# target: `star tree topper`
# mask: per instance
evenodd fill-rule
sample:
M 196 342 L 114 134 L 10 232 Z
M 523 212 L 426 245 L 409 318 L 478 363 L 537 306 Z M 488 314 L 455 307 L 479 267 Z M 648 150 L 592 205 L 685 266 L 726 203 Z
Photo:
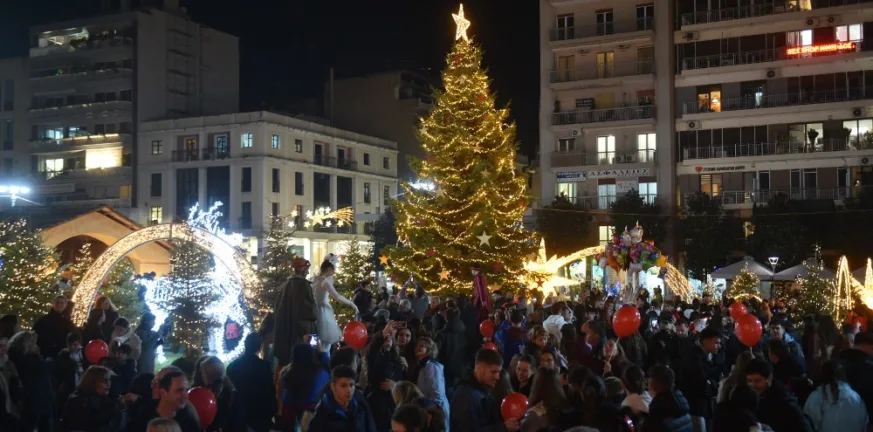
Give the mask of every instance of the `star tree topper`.
M 454 14 L 452 15 L 457 26 L 456 35 L 456 40 L 463 38 L 465 41 L 469 42 L 467 31 L 471 25 L 470 21 L 466 19 L 464 15 L 463 4 L 460 4 L 460 6 L 458 14 Z

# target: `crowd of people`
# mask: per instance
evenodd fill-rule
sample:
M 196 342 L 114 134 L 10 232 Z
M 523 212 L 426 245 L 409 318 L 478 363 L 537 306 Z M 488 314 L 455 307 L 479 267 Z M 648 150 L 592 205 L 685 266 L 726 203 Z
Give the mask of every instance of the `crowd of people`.
M 333 287 L 333 264 L 326 260 L 310 283 L 308 261 L 294 261 L 296 274 L 283 287 L 274 314 L 265 319 L 259 331 L 245 337 L 243 354 L 226 366 L 218 357 L 206 355 L 193 362 L 183 359 L 156 370 L 156 351 L 163 338 L 153 330 L 155 316 L 146 312 L 134 327 L 128 317 L 120 317 L 108 297 L 99 297 L 81 330 L 71 322 L 68 300 L 58 295 L 46 314 L 25 331 L 14 314 L 0 317 L 0 431 L 185 431 L 442 432 L 488 431 L 717 432 L 761 431 L 790 432 L 843 432 L 868 430 L 868 414 L 873 398 L 873 333 L 866 333 L 865 321 L 837 322 L 829 315 L 808 316 L 795 323 L 780 302 L 747 301 L 744 306 L 764 324 L 764 335 L 754 347 L 743 346 L 735 333 L 730 311 L 732 300 L 704 297 L 689 303 L 652 298 L 642 289 L 634 305 L 643 317 L 637 330 L 624 338 L 615 335 L 611 319 L 621 304 L 614 298 L 593 292 L 576 299 L 548 297 L 522 291 L 509 298 L 498 292 L 440 299 L 431 296 L 412 278 L 393 292 L 363 281 L 348 299 Z M 330 301 L 351 305 L 368 330 L 367 345 L 345 344 Z M 193 387 L 207 387 L 215 397 L 218 414 L 205 426 L 187 393 Z M 91 365 L 82 347 L 92 340 L 103 340 L 111 347 L 110 355 Z M 505 416 L 500 409 L 502 401 L 517 401 L 516 392 L 527 399 L 524 416 Z

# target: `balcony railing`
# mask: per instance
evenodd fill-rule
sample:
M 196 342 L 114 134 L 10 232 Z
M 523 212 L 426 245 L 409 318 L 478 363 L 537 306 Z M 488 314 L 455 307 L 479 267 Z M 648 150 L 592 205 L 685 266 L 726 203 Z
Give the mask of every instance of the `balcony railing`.
M 39 180 L 68 179 L 99 177 L 123 176 L 132 174 L 132 168 L 127 166 L 121 167 L 103 168 L 81 169 L 68 169 L 57 171 L 42 171 L 35 174 Z
M 609 210 L 611 205 L 622 195 L 612 195 L 608 196 L 594 196 L 572 197 L 568 197 L 569 200 L 579 205 L 586 210 Z M 657 195 L 640 195 L 647 202 L 653 204 L 657 202 Z
M 766 63 L 790 59 L 815 57 L 836 56 L 848 53 L 862 51 L 860 43 L 855 43 L 855 50 L 836 50 L 813 53 L 795 54 L 789 55 L 788 52 L 789 47 L 776 48 L 764 50 L 752 51 L 748 51 L 737 53 L 730 53 L 684 58 L 682 62 L 682 66 L 684 70 L 702 69 L 720 67 Z
M 57 54 L 61 54 L 72 53 L 85 50 L 124 47 L 128 47 L 133 45 L 133 41 L 131 37 L 115 36 L 110 37 L 96 37 L 85 39 L 81 39 L 62 45 L 52 45 L 44 47 L 34 47 L 30 48 L 30 57 L 36 57 Z
M 792 12 L 803 11 L 800 0 L 790 0 L 771 4 L 766 4 L 750 5 L 732 8 L 725 8 L 718 10 L 714 10 L 682 14 L 681 25 L 689 25 L 702 24 L 773 15 Z M 847 5 L 852 5 L 870 2 L 872 0 L 817 0 L 814 9 L 819 9 Z
M 585 67 L 581 67 L 574 69 L 550 70 L 550 79 L 552 83 L 569 82 L 573 81 L 599 79 L 613 78 L 645 75 L 654 73 L 654 61 L 640 61 L 636 62 L 610 63 L 589 65 Z
M 622 121 L 652 119 L 654 115 L 654 107 L 650 105 L 645 106 L 637 106 L 609 109 L 555 113 L 552 116 L 552 125 L 564 125 Z
M 855 191 L 860 191 L 860 187 L 843 186 L 845 187 L 823 188 L 798 188 L 786 190 L 767 190 L 745 191 L 720 191 L 716 193 L 707 193 L 715 200 L 724 205 L 761 204 L 765 204 L 773 198 L 781 194 L 792 200 L 843 200 L 855 196 Z M 693 194 L 685 194 L 686 199 Z
M 757 109 L 842 102 L 869 99 L 873 98 L 873 87 L 869 88 L 809 91 L 803 91 L 796 93 L 758 96 L 752 95 L 735 98 L 724 98 L 720 100 L 720 111 L 715 111 L 712 103 L 700 103 L 696 101 L 687 101 L 683 103 L 683 114 L 693 114 Z
M 314 160 L 314 164 L 318 165 L 337 168 L 347 170 L 357 171 L 357 162 L 348 158 L 327 157 L 327 156 L 316 154 Z
M 222 160 L 230 158 L 230 153 L 229 149 L 204 148 L 201 153 L 202 157 L 202 160 L 206 161 L 213 160 Z
M 199 161 L 199 149 L 191 149 L 189 150 L 176 150 L 172 151 L 172 162 L 180 162 Z
M 856 138 L 848 139 L 820 139 L 816 140 L 814 145 L 807 142 L 785 142 L 741 144 L 714 146 L 692 146 L 683 148 L 683 160 L 709 159 L 724 158 L 767 156 L 794 154 L 805 154 L 825 152 L 852 151 L 856 150 L 873 149 L 873 145 L 858 141 Z
M 550 37 L 550 41 L 561 41 L 578 39 L 602 36 L 652 30 L 654 29 L 654 21 L 652 17 L 645 17 L 634 20 L 617 22 L 598 23 L 594 25 L 585 26 L 563 27 L 558 27 L 551 30 Z

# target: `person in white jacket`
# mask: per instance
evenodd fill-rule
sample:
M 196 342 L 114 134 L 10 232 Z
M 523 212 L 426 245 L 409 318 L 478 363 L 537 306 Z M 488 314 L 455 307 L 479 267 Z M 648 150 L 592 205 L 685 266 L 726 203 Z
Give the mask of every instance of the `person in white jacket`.
M 551 315 L 544 320 L 543 327 L 560 342 L 561 336 L 560 329 L 566 324 L 572 323 L 573 315 L 572 311 L 565 302 L 561 301 L 553 304 L 551 308 Z

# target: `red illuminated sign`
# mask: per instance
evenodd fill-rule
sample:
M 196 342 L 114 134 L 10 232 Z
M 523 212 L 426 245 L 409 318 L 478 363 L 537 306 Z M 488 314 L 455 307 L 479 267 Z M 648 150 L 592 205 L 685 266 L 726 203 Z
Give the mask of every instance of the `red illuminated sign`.
M 787 48 L 787 54 L 790 55 L 813 54 L 838 52 L 843 51 L 851 51 L 856 49 L 856 46 L 854 42 L 844 42 L 840 43 L 836 43 L 819 45 L 796 47 Z

